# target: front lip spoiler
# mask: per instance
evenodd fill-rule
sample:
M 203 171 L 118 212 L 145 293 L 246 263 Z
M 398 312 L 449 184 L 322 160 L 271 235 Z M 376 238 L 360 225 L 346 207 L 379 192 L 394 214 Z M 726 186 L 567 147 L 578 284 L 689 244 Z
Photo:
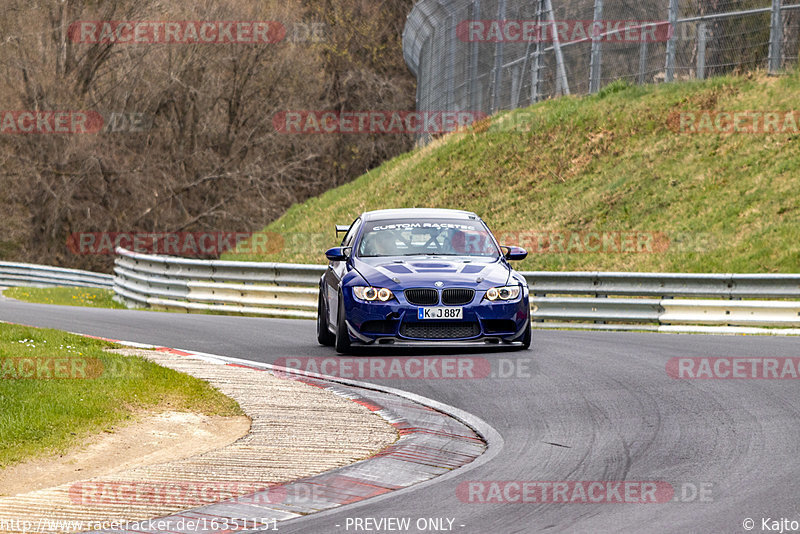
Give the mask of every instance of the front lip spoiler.
M 358 344 L 373 346 L 412 346 L 429 347 L 433 346 L 438 347 L 502 347 L 522 345 L 521 341 L 505 341 L 500 338 L 488 336 L 479 339 L 457 340 L 450 340 L 446 339 L 438 340 L 434 339 L 428 340 L 413 340 L 389 336 L 373 339 L 367 338 L 367 341 L 362 341 Z M 364 336 L 359 336 L 360 340 Z
M 351 325 L 349 321 L 345 321 L 349 332 L 351 336 L 357 339 L 354 344 L 367 346 L 386 345 L 404 346 L 469 347 L 506 346 L 522 346 L 521 336 L 525 329 L 524 325 L 517 333 L 512 335 L 512 341 L 505 340 L 501 337 L 488 335 L 475 339 L 459 340 L 454 340 L 444 339 L 440 340 L 434 339 L 426 340 L 408 339 L 392 336 L 386 336 L 375 338 L 368 337 L 360 333 Z
M 520 341 L 515 341 L 517 340 L 521 340 L 521 339 L 524 334 L 524 333 L 529 323 L 530 325 L 530 316 L 528 319 L 528 323 L 523 324 L 523 325 L 516 333 L 513 338 L 515 343 L 523 343 Z
M 357 338 L 361 342 L 365 344 L 372 344 L 375 340 L 361 334 L 351 325 L 349 321 L 345 320 L 346 325 L 349 332 L 351 336 Z

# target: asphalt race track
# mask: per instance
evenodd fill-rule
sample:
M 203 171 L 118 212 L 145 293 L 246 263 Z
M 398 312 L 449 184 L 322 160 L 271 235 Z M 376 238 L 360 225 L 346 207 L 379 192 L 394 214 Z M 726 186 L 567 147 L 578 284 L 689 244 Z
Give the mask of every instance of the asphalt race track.
M 504 446 L 492 460 L 463 474 L 394 495 L 389 495 L 278 525 L 281 533 L 391 532 L 387 522 L 382 530 L 359 528 L 357 519 L 410 518 L 410 532 L 446 531 L 471 533 L 562 532 L 745 532 L 745 518 L 755 520 L 754 532 L 762 532 L 762 519 L 800 521 L 800 397 L 797 380 L 677 380 L 667 375 L 666 364 L 671 357 L 800 357 L 800 342 L 797 338 L 554 331 L 534 331 L 533 348 L 527 352 L 499 352 L 439 353 L 452 357 L 503 359 L 517 366 L 517 376 L 511 378 L 370 380 L 428 397 L 470 412 L 493 426 L 503 436 Z M 271 363 L 279 358 L 295 356 L 336 357 L 334 351 L 316 344 L 313 321 L 284 320 L 95 309 L 20 303 L 5 299 L 0 300 L 0 320 L 108 337 L 189 349 Z M 474 503 L 458 497 L 455 489 L 467 481 L 598 481 L 603 480 L 668 481 L 685 502 L 649 503 Z M 427 518 L 445 518 L 443 529 L 415 527 Z M 388 355 L 410 355 L 395 350 Z

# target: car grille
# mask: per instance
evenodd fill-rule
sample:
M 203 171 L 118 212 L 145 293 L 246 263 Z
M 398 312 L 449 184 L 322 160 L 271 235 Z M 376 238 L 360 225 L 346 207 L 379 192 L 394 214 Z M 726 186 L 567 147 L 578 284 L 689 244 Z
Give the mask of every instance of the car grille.
M 462 305 L 470 303 L 474 299 L 475 290 L 462 288 L 455 288 L 451 289 L 446 289 L 442 291 L 442 303 L 446 305 Z
M 438 304 L 439 300 L 438 291 L 435 289 L 427 289 L 424 288 L 420 289 L 408 289 L 404 291 L 405 298 L 410 304 L 424 306 L 428 306 Z
M 466 323 L 452 322 L 427 322 L 423 323 L 404 323 L 401 327 L 400 334 L 405 337 L 421 339 L 454 339 L 475 337 L 480 334 L 480 328 L 478 324 L 473 322 Z

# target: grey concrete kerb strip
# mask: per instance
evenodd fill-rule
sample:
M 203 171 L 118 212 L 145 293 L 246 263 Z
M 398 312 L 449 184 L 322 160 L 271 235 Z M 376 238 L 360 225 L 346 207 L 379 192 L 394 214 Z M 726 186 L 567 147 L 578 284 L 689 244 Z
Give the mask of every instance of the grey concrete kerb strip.
M 446 479 L 483 464 L 495 456 L 504 445 L 501 436 L 485 422 L 456 408 L 392 388 L 283 368 L 267 364 L 187 350 L 158 348 L 192 359 L 264 371 L 321 388 L 365 406 L 394 426 L 400 434 L 398 441 L 370 458 L 325 473 L 270 487 L 253 493 L 152 520 L 127 525 L 103 532 L 216 532 L 257 531 L 276 526 L 278 522 L 301 518 L 309 514 L 331 511 L 343 505 L 353 505 L 363 500 L 389 498 L 392 493 L 407 491 Z M 132 346 L 151 348 L 140 344 L 126 343 Z

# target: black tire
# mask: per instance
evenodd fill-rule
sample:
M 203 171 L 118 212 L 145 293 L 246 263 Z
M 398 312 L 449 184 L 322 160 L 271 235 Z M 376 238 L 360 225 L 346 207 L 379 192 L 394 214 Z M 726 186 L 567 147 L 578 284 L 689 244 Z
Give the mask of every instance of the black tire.
M 316 326 L 317 332 L 317 339 L 320 344 L 324 346 L 333 346 L 335 341 L 335 336 L 330 332 L 329 328 L 327 307 L 323 298 L 322 289 L 320 289 L 318 307 Z
M 337 331 L 335 341 L 335 348 L 338 353 L 347 354 L 351 352 L 351 344 L 349 334 L 347 328 L 343 304 L 341 295 L 340 293 L 337 321 Z

